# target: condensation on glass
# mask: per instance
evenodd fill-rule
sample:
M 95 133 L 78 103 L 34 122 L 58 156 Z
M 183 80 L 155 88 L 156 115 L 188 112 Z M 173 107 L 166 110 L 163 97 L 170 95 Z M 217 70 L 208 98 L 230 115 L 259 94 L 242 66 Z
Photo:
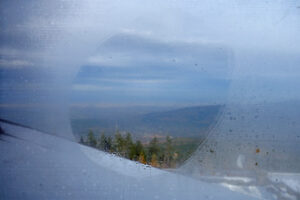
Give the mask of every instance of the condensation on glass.
M 276 185 L 275 177 L 299 173 L 300 111 L 299 97 L 300 76 L 299 1 L 257 1 L 253 2 L 235 1 L 180 1 L 147 1 L 142 3 L 134 1 L 87 1 L 81 2 L 69 0 L 70 1 L 32 2 L 3 1 L 1 8 L 1 36 L 0 63 L 1 76 L 0 113 L 2 118 L 34 127 L 59 136 L 74 140 L 69 121 L 69 97 L 74 79 L 78 71 L 97 50 L 111 38 L 122 34 L 150 38 L 167 43 L 175 41 L 192 45 L 196 44 L 225 52 L 226 68 L 223 78 L 230 82 L 224 106 L 216 124 L 211 129 L 206 139 L 195 152 L 177 171 L 185 175 L 215 182 L 219 179 L 206 177 L 243 176 L 251 177 L 253 182 L 247 182 L 246 186 Z M 201 75 L 202 71 L 193 63 L 197 74 Z M 212 56 L 211 60 L 219 59 Z M 208 71 L 212 69 L 205 65 Z

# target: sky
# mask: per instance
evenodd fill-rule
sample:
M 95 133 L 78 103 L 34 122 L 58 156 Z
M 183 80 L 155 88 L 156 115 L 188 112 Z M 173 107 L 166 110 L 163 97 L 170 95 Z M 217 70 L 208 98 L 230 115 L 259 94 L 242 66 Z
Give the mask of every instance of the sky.
M 224 1 L 171 1 L 146 1 L 142 4 L 138 1 L 76 1 L 72 0 L 62 1 L 33 1 L 7 0 L 1 1 L 0 12 L 0 73 L 1 106 L 43 104 L 66 100 L 71 88 L 71 103 L 78 104 L 190 104 L 223 103 L 229 100 L 244 101 L 257 99 L 261 101 L 275 99 L 279 100 L 298 99 L 297 87 L 300 76 L 299 21 L 299 1 L 242 1 L 238 0 Z
M 229 68 L 228 64 L 231 54 L 226 47 L 219 45 L 180 41 L 173 40 L 171 41 L 159 40 L 146 35 L 124 32 L 112 36 L 99 46 L 95 53 L 87 59 L 87 63 L 81 67 L 76 77 L 73 82 L 72 91 L 72 103 L 76 105 L 150 105 L 182 105 L 209 104 L 224 103 L 226 100 L 226 95 L 230 82 L 228 78 Z

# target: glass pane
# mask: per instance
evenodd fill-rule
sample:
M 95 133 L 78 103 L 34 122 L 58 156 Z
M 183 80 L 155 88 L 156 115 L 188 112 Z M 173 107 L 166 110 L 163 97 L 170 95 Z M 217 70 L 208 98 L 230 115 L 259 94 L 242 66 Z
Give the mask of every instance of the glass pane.
M 142 151 L 147 164 L 162 168 L 176 168 L 185 161 L 206 138 L 210 128 L 214 126 L 225 104 L 230 81 L 228 80 L 229 63 L 232 58 L 231 51 L 224 47 L 213 44 L 206 44 L 195 42 L 159 40 L 155 36 L 121 32 L 111 37 L 102 43 L 93 55 L 89 57 L 87 63 L 81 67 L 74 81 L 71 97 L 71 112 L 70 116 L 73 131 L 78 141 L 111 153 L 115 153 L 132 160 L 139 160 Z
M 300 171 L 299 79 L 300 50 L 299 43 L 299 1 L 194 1 L 190 0 L 180 1 L 97 1 L 29 1 L 5 0 L 0 3 L 0 123 L 1 162 L 0 179 L 2 189 L 0 197 L 8 199 L 26 194 L 28 198 L 69 198 L 66 196 L 79 195 L 89 198 L 96 196 L 111 199 L 140 199 L 145 194 L 146 198 L 179 199 L 220 198 L 225 196 L 239 199 L 250 198 L 283 199 L 299 199 Z M 155 168 L 105 153 L 96 149 L 78 144 L 81 135 L 87 135 L 90 128 L 100 136 L 101 131 L 113 134 L 116 130 L 133 133 L 135 141 L 158 132 L 163 137 L 170 135 L 175 141 L 179 134 L 195 139 L 197 145 L 190 147 L 189 155 L 182 159 L 175 169 L 169 171 Z M 81 119 L 88 116 L 90 125 L 82 128 Z M 107 184 L 92 178 L 92 174 L 104 178 Z M 91 115 L 101 119 L 94 127 Z M 86 193 L 87 184 L 93 185 L 92 193 Z M 54 196 L 50 194 L 53 189 L 59 186 L 58 192 Z M 53 177 L 44 188 L 46 177 Z M 198 124 L 208 120 L 203 129 Z M 71 187 L 73 192 L 64 192 L 66 187 Z M 193 108 L 187 115 L 184 109 Z M 29 126 L 25 131 L 19 125 Z M 204 107 L 214 109 L 202 111 Z M 78 173 L 86 175 L 76 177 Z

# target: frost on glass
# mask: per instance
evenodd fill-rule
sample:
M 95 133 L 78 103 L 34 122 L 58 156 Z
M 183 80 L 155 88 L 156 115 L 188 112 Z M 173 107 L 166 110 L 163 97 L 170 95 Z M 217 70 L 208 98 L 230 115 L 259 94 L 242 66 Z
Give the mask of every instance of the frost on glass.
M 274 53 L 274 56 L 270 55 L 260 55 L 254 54 L 241 57 L 241 63 L 247 68 L 245 78 L 235 80 L 234 75 L 232 78 L 231 90 L 226 107 L 218 124 L 211 132 L 205 144 L 199 147 L 198 151 L 191 160 L 191 163 L 186 163 L 186 167 L 189 165 L 196 165 L 192 162 L 198 162 L 200 167 L 196 167 L 200 174 L 205 171 L 214 174 L 226 174 L 231 175 L 259 173 L 260 175 L 275 172 L 283 172 L 298 173 L 300 168 L 299 151 L 298 145 L 299 141 L 299 124 L 296 122 L 300 115 L 298 99 L 299 95 L 297 91 L 298 79 L 296 73 L 298 64 L 300 60 L 298 56 Z M 240 74 L 242 69 L 235 71 Z M 254 67 L 248 66 L 257 66 L 258 70 Z
M 218 121 L 190 159 L 186 161 L 178 171 L 184 175 L 201 178 L 207 181 L 217 181 L 232 190 L 242 192 L 255 193 L 262 197 L 257 188 L 265 187 L 280 198 L 298 199 L 299 195 L 299 115 L 299 67 L 300 61 L 299 36 L 299 3 L 295 1 L 257 1 L 253 2 L 237 1 L 180 1 L 146 1 L 142 3 L 135 1 L 96 1 L 90 0 L 82 2 L 71 0 L 67 1 L 47 1 L 37 2 L 1 1 L 1 33 L 0 66 L 1 74 L 0 87 L 1 117 L 13 121 L 46 131 L 52 134 L 74 140 L 69 119 L 69 96 L 73 87 L 72 82 L 80 69 L 105 41 L 121 33 L 155 38 L 159 41 L 181 41 L 185 43 L 211 45 L 216 48 L 225 47 L 230 53 L 230 61 L 227 66 L 230 71 L 230 76 L 224 76 L 230 83 L 225 106 Z M 240 182 L 244 182 L 243 189 L 237 186 Z M 284 184 L 287 189 L 277 189 Z M 115 193 L 108 187 L 107 192 Z M 212 69 L 207 64 L 206 69 Z M 155 181 L 148 184 L 154 185 Z M 195 75 L 203 73 L 199 71 Z

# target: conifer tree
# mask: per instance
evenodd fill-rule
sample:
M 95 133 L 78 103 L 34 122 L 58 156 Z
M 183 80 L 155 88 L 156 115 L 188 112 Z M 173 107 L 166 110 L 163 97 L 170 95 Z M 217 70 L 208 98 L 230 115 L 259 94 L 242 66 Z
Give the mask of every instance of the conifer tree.
M 115 135 L 115 142 L 114 140 L 115 148 L 116 152 L 122 156 L 124 156 L 125 152 L 124 154 L 124 140 L 121 134 L 117 131 Z
M 97 141 L 92 130 L 90 130 L 88 135 L 87 142 L 88 145 L 94 147 L 96 147 L 97 143 Z
M 143 144 L 142 145 L 141 141 L 138 140 L 136 143 L 135 147 L 136 149 L 136 156 L 139 157 L 142 152 L 145 154 L 145 152 Z
M 124 142 L 124 147 L 125 155 L 123 155 L 127 158 L 129 158 L 131 153 L 134 153 L 130 151 L 135 151 L 131 135 L 128 131 L 128 133 L 126 135 Z
M 174 149 L 173 145 L 172 144 L 172 140 L 170 136 L 167 136 L 166 139 L 166 144 L 164 156 L 164 163 L 165 163 L 167 167 L 171 167 L 171 163 L 173 159 Z
M 136 144 L 134 143 L 132 143 L 129 148 L 128 157 L 130 160 L 135 160 L 139 157 L 137 155 L 137 151 Z
M 107 151 L 107 141 L 106 137 L 104 133 L 102 133 L 99 140 L 98 144 L 98 148 L 101 150 Z
M 111 136 L 108 136 L 106 141 L 107 143 L 107 151 L 110 152 L 114 152 L 113 144 Z
M 152 159 L 152 155 L 154 155 L 155 153 L 156 157 L 159 153 L 160 149 L 158 145 L 158 140 L 155 136 L 150 142 L 149 145 L 149 152 L 148 150 L 149 155 L 148 158 L 151 159 Z

